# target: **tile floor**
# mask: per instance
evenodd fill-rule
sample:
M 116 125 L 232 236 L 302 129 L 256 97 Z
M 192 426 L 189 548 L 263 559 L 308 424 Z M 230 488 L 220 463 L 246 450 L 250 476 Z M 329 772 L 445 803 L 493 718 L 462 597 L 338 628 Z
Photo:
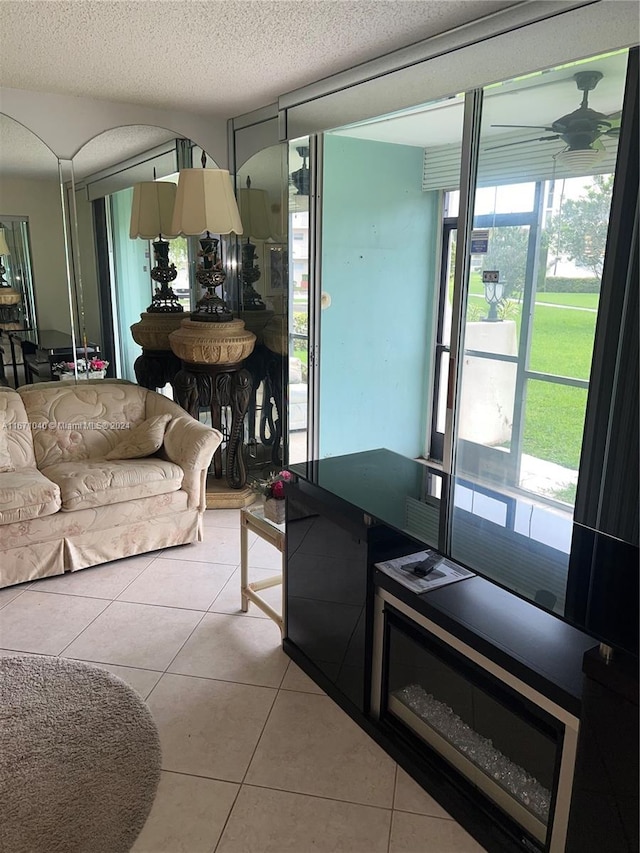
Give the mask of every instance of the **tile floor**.
M 428 853 L 482 853 L 482 848 L 334 703 L 282 652 L 278 627 L 251 604 L 249 614 L 239 612 L 239 511 L 207 511 L 204 543 L 174 548 L 0 591 L 0 644 L 4 655 L 16 651 L 67 657 L 96 663 L 127 681 L 147 700 L 159 728 L 163 752 L 163 771 L 156 802 L 132 853 Z M 252 579 L 271 574 L 281 564 L 278 552 L 251 533 L 250 563 Z M 263 593 L 279 609 L 281 592 L 277 586 Z

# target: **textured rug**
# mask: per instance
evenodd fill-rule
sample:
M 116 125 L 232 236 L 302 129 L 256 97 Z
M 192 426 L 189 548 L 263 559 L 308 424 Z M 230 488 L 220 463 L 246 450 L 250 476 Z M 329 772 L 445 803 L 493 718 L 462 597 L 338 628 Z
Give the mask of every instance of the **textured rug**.
M 0 853 L 125 853 L 130 850 L 150 811 L 159 781 L 161 754 L 157 729 L 144 701 L 125 682 L 98 667 L 54 657 L 9 656 L 0 660 Z

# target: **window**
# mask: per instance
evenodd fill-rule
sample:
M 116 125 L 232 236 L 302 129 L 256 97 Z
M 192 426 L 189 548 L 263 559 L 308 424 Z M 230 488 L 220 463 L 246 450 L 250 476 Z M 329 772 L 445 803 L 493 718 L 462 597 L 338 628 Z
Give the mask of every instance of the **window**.
M 627 54 L 623 52 L 563 67 L 485 91 L 481 122 L 472 235 L 466 281 L 461 283 L 463 312 L 456 407 L 451 556 L 526 596 L 563 614 L 573 516 L 617 148 Z M 458 219 L 449 216 L 444 227 L 443 271 L 451 268 Z M 441 279 L 441 314 L 446 317 L 452 303 L 451 282 Z M 567 129 L 591 121 L 589 141 Z M 442 393 L 437 397 L 435 427 L 442 427 Z M 603 118 L 590 120 L 588 110 L 597 110 Z M 457 209 L 457 199 L 450 199 L 448 209 Z

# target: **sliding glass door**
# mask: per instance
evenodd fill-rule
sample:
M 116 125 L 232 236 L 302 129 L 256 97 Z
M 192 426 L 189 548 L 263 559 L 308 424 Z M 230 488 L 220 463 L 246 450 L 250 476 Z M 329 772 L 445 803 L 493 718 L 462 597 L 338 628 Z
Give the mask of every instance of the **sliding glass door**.
M 456 283 L 463 314 L 460 331 L 455 409 L 450 548 L 452 557 L 546 607 L 563 614 L 576 490 L 617 149 L 627 54 L 623 51 L 486 88 L 483 94 L 476 176 L 470 199 L 473 215 L 464 279 Z M 452 301 L 444 281 L 441 286 L 441 315 Z M 453 235 L 458 221 L 450 216 L 443 233 Z M 453 243 L 451 237 L 442 255 L 450 261 Z

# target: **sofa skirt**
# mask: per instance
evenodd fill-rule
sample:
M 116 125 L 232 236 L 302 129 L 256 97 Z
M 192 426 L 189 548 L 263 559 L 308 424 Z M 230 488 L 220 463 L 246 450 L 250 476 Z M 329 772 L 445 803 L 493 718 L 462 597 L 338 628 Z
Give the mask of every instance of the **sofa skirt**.
M 0 588 L 80 569 L 117 559 L 173 546 L 202 540 L 202 519 L 198 508 L 189 509 L 187 492 L 179 491 L 108 506 L 67 512 L 61 511 L 49 516 L 0 526 Z

